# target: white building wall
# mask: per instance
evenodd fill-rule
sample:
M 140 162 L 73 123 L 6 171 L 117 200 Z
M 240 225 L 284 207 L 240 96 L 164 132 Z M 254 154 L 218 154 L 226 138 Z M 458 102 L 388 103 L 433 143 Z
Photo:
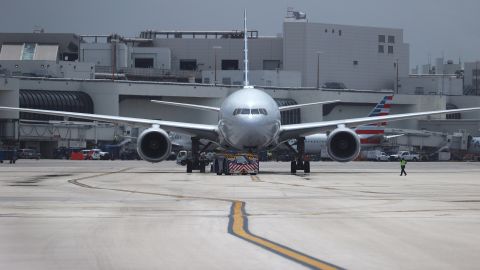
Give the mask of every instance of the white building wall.
M 292 87 L 301 87 L 301 73 L 297 71 L 267 70 L 249 70 L 249 81 L 250 85 L 265 86 Z M 218 70 L 216 75 L 218 84 L 221 84 L 226 81 L 230 81 L 232 85 L 243 85 L 244 70 Z M 214 84 L 215 76 L 215 71 L 202 71 L 202 82 L 205 83 Z
M 112 62 L 111 44 L 107 43 L 80 43 L 80 55 L 79 57 L 80 61 L 85 62 L 93 63 L 100 66 L 111 66 Z
M 20 76 L 40 76 L 58 78 L 90 79 L 94 78 L 94 71 L 95 73 L 94 65 L 90 63 L 75 62 L 67 61 L 58 61 L 36 60 L 0 60 L 0 67 L 6 69 L 11 75 Z
M 464 78 L 465 84 L 464 84 L 466 88 L 477 89 L 477 93 L 480 94 L 480 61 L 475 61 L 477 62 L 465 62 L 464 65 Z M 478 79 L 478 83 L 474 80 Z M 475 70 L 478 70 L 477 73 L 475 73 Z M 474 74 L 477 74 L 477 76 L 474 76 Z
M 463 95 L 463 83 L 462 79 L 455 76 L 443 75 L 428 75 L 424 76 L 411 76 L 404 78 L 399 78 L 399 93 L 403 94 L 432 95 Z
M 320 84 L 327 82 L 344 82 L 348 88 L 357 89 L 392 89 L 396 74 L 394 63 L 398 58 L 399 66 L 399 76 L 407 76 L 409 69 L 409 45 L 403 42 L 403 30 L 398 29 L 352 26 L 317 23 L 299 22 L 284 22 L 284 70 L 296 70 L 303 73 L 303 86 L 315 87 L 317 83 L 317 73 L 320 79 Z M 378 35 L 385 35 L 386 43 L 379 43 Z M 395 36 L 395 43 L 388 43 L 388 36 Z M 378 45 L 384 45 L 384 53 L 378 53 Z M 388 46 L 393 46 L 393 53 L 388 53 Z M 316 68 L 319 61 L 319 69 Z
M 193 39 L 179 38 L 165 38 L 154 40 L 154 46 L 169 48 L 171 51 L 172 62 L 171 67 L 174 72 L 179 70 L 180 59 L 196 59 L 199 72 L 206 70 L 214 70 L 215 66 L 215 53 L 217 56 L 217 70 L 221 70 L 221 66 L 222 60 L 238 60 L 239 66 L 239 70 L 243 70 L 243 39 L 213 39 L 197 38 Z M 249 39 L 249 69 L 254 70 L 263 70 L 263 60 L 278 60 L 282 63 L 282 39 L 274 37 L 262 37 L 255 39 Z M 221 49 L 214 49 L 214 47 L 221 47 Z
M 92 63 L 98 66 L 112 66 L 112 53 L 113 43 L 80 43 L 80 51 L 79 60 L 82 62 Z M 116 43 L 116 68 L 122 68 L 127 67 L 128 63 L 128 48 L 126 44 L 122 43 Z
M 130 47 L 129 50 L 130 52 L 128 64 L 129 67 L 134 68 L 135 66 L 135 58 L 154 58 L 154 68 L 159 69 L 164 69 L 168 70 L 171 69 L 171 52 L 169 48 L 151 47 Z

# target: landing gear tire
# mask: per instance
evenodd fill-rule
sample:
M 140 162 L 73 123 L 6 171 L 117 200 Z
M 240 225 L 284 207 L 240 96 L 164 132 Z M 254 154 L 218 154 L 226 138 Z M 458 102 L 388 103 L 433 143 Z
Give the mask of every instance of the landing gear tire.
M 192 166 L 193 168 L 192 163 L 190 160 L 187 160 L 186 165 L 186 169 L 187 173 L 192 173 Z
M 214 164 L 214 172 L 218 175 L 222 175 L 222 170 L 220 168 L 219 164 L 219 160 L 217 159 L 215 159 Z
M 199 163 L 200 169 L 199 167 L 200 173 L 205 173 L 205 162 L 204 161 L 200 161 Z
M 306 173 L 310 173 L 310 163 L 309 161 L 305 161 L 304 164 L 304 172 Z
M 291 161 L 291 173 L 294 174 L 296 173 L 296 170 L 297 166 L 296 161 Z

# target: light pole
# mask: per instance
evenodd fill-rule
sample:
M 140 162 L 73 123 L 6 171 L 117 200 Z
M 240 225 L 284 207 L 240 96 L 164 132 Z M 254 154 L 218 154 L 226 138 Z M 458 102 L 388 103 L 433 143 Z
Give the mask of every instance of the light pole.
M 478 78 L 480 74 L 479 75 L 478 64 L 478 59 L 476 62 L 475 68 L 475 72 L 472 73 L 475 75 L 475 95 L 479 96 L 478 95 Z
M 214 85 L 218 84 L 217 83 L 217 51 L 218 49 L 222 49 L 222 47 L 220 46 L 214 46 L 212 47 L 214 51 Z
M 395 88 L 395 93 L 399 94 L 398 93 L 399 79 L 399 77 L 398 79 L 399 74 L 398 59 L 396 59 L 395 63 L 394 61 L 394 66 L 396 69 L 396 73 Z
M 322 54 L 325 52 L 321 51 L 316 51 L 317 57 L 317 82 L 316 86 L 317 84 L 317 89 L 320 89 L 320 80 L 319 76 L 320 72 L 319 73 L 320 69 L 319 71 L 320 65 L 319 66 L 320 58 L 320 54 Z

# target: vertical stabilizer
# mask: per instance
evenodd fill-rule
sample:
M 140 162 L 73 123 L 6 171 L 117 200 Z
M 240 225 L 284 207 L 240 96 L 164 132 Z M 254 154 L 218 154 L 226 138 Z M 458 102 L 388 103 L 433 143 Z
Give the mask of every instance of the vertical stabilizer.
M 355 132 L 360 136 L 360 140 L 362 145 L 375 144 L 379 144 L 381 141 L 383 135 L 384 137 L 385 127 L 388 122 L 380 122 L 374 124 L 364 125 L 360 126 L 355 129 Z M 369 114 L 368 117 L 384 116 L 389 114 L 392 102 L 393 96 L 385 96 L 374 108 Z
M 247 38 L 248 40 L 247 33 L 247 13 L 245 8 L 244 13 L 244 87 L 249 86 L 248 75 L 248 43 Z

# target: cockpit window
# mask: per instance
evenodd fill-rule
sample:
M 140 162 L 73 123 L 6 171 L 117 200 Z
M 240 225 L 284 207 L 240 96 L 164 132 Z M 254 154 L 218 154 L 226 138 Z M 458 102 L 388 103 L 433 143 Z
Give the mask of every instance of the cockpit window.
M 256 115 L 260 114 L 267 115 L 267 113 L 266 109 L 262 108 L 252 108 L 254 109 L 246 108 L 238 108 L 234 110 L 233 115 L 239 115 L 237 114 L 248 115 Z

